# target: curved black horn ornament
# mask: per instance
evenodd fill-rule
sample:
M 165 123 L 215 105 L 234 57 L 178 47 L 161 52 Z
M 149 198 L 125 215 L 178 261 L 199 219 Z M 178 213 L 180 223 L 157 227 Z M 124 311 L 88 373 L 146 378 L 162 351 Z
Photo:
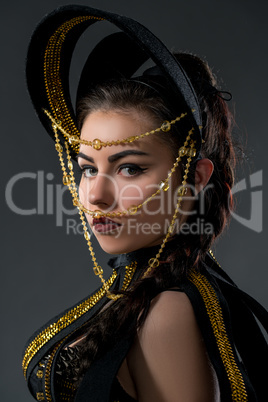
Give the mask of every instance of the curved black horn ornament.
M 202 140 L 201 129 L 202 121 L 196 94 L 189 79 L 181 66 L 164 44 L 153 34 L 141 24 L 129 18 L 112 13 L 84 6 L 68 5 L 57 9 L 45 17 L 37 27 L 32 36 L 28 51 L 26 73 L 29 92 L 39 118 L 50 135 L 54 138 L 54 134 L 50 120 L 44 112 L 46 109 L 56 121 L 60 121 L 62 128 L 71 135 L 79 135 L 76 123 L 76 119 L 70 96 L 69 83 L 69 73 L 72 56 L 76 43 L 83 32 L 94 23 L 106 20 L 117 26 L 125 35 L 117 36 L 117 48 L 106 46 L 105 59 L 113 59 L 114 67 L 101 71 L 102 75 L 120 66 L 120 72 L 128 78 L 150 57 L 170 84 L 181 110 L 188 113 L 186 120 L 190 130 L 194 126 L 197 152 L 194 161 L 198 158 Z M 95 74 L 99 69 L 100 63 L 96 68 L 92 67 L 92 81 L 96 80 Z M 131 51 L 135 56 L 129 60 L 125 52 L 130 53 L 129 44 L 131 44 Z M 98 53 L 98 44 L 93 51 L 91 57 Z M 77 152 L 76 145 L 71 145 L 73 154 Z M 112 41 L 113 35 L 106 37 L 106 42 Z

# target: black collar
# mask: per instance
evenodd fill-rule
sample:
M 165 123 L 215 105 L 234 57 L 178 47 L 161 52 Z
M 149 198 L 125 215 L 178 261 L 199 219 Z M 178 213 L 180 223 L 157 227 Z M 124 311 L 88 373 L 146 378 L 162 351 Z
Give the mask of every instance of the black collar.
M 112 268 L 117 270 L 122 267 L 125 267 L 133 262 L 137 261 L 137 269 L 141 269 L 145 268 L 147 264 L 149 259 L 155 256 L 158 252 L 161 246 L 161 244 L 147 248 L 143 248 L 127 253 L 121 254 L 111 258 L 108 262 L 108 265 Z M 179 242 L 178 236 L 167 243 L 163 252 L 161 255 L 161 260 L 165 260 L 170 254 L 178 248 Z

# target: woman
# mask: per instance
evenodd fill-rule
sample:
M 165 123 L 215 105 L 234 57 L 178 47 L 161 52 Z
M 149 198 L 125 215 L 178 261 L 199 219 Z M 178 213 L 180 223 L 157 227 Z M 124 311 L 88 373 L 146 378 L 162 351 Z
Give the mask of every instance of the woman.
M 231 137 L 231 116 L 222 93 L 215 88 L 216 83 L 208 66 L 197 57 L 186 54 L 172 55 L 157 38 L 137 22 L 121 16 L 82 6 L 66 6 L 57 10 L 43 20 L 34 33 L 28 52 L 27 71 L 28 86 L 34 105 L 41 120 L 54 139 L 63 173 L 63 182 L 68 186 L 81 219 L 95 274 L 101 278 L 102 286 L 86 299 L 53 319 L 33 335 L 24 351 L 23 368 L 31 393 L 38 400 L 67 401 L 261 401 L 267 399 L 264 363 L 268 355 L 266 343 L 252 313 L 256 315 L 267 329 L 266 311 L 254 300 L 237 288 L 217 263 L 210 250 L 211 245 L 225 227 L 232 207 L 231 189 L 234 179 L 235 152 Z M 107 36 L 91 52 L 83 70 L 78 88 L 76 116 L 72 111 L 67 78 L 73 47 L 85 28 L 105 18 L 123 31 Z M 103 251 L 119 255 L 108 262 L 114 271 L 106 281 L 90 241 L 90 230 L 94 233 Z M 76 185 L 72 158 L 77 161 L 81 172 L 79 191 Z M 140 75 L 136 72 L 150 56 L 155 64 Z

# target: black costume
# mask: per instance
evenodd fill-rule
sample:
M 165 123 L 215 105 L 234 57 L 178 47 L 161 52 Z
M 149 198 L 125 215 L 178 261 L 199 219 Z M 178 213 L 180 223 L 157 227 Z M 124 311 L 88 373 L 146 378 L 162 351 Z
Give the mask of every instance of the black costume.
M 252 313 L 256 315 L 268 331 L 267 313 L 256 301 L 238 288 L 218 265 L 209 252 L 207 258 L 201 269 L 200 273 L 194 273 L 180 285 L 180 290 L 185 292 L 192 303 L 210 359 L 218 377 L 222 401 L 263 401 L 267 400 L 266 383 L 267 374 L 266 365 L 268 354 L 267 345 Z M 107 297 L 101 297 L 101 288 L 85 299 L 54 318 L 32 336 L 28 344 L 26 351 L 27 358 L 24 363 L 26 368 L 28 384 L 32 394 L 37 400 L 54 401 L 71 400 L 77 392 L 75 402 L 96 401 L 104 402 L 127 401 L 133 400 L 122 389 L 116 379 L 117 372 L 132 343 L 132 339 L 122 339 L 114 344 L 108 352 L 100 359 L 92 364 L 77 391 L 69 381 L 64 378 L 64 368 L 61 373 L 59 357 L 66 345 L 80 336 L 83 332 L 83 326 L 94 317 L 107 301 Z M 113 273 L 111 277 L 112 287 L 121 288 L 126 277 L 126 266 L 131 267 L 133 261 L 137 262 L 128 273 L 130 282 L 135 281 L 141 272 L 140 268 L 147 261 L 149 252 L 152 256 L 156 248 L 154 247 L 145 254 L 143 250 L 119 256 L 109 261 L 113 268 Z
M 202 119 L 196 95 L 187 76 L 179 64 L 161 42 L 148 30 L 133 20 L 110 13 L 81 6 L 66 6 L 57 10 L 43 20 L 34 33 L 28 52 L 27 73 L 29 91 L 40 119 L 50 134 L 54 135 L 52 127 L 60 123 L 63 129 L 78 135 L 67 82 L 72 52 L 78 38 L 86 28 L 95 22 L 105 19 L 115 24 L 123 31 L 109 36 L 102 40 L 91 53 L 85 66 L 78 91 L 80 97 L 89 89 L 85 84 L 85 77 L 91 77 L 87 86 L 91 87 L 105 79 L 117 78 L 122 75 L 129 79 L 150 56 L 157 66 L 146 71 L 138 80 L 150 85 L 165 98 L 170 106 L 170 110 L 175 110 L 178 102 L 187 115 L 183 122 L 183 129 L 187 130 L 192 126 L 198 134 L 195 138 L 197 153 L 193 155 L 193 160 L 199 159 L 202 140 Z M 205 262 L 200 263 L 199 270 L 191 271 L 183 281 L 174 285 L 187 294 L 192 304 L 206 347 L 210 359 L 218 378 L 222 401 L 267 401 L 266 387 L 268 351 L 267 345 L 254 315 L 258 318 L 268 333 L 268 323 L 267 312 L 253 299 L 238 288 L 216 262 L 212 254 L 208 253 Z M 75 388 L 68 373 L 72 370 L 72 360 L 75 356 L 76 349 L 67 346 L 84 334 L 85 330 L 108 300 L 105 287 L 100 287 L 97 291 L 71 308 L 54 318 L 33 335 L 27 344 L 23 360 L 23 368 L 31 393 L 37 400 L 50 402 L 69 401 L 82 402 L 129 401 L 133 400 L 121 387 L 116 378 L 116 374 L 132 343 L 133 338 L 126 336 L 111 344 L 109 350 L 101 357 L 93 362 L 85 375 L 79 388 Z M 127 289 L 141 274 L 146 262 L 155 254 L 156 247 L 119 256 L 110 262 L 113 272 L 106 284 L 110 290 Z M 165 253 L 172 253 L 173 239 L 166 247 Z M 77 145 L 71 143 L 70 150 L 73 158 L 77 149 Z M 53 126 L 44 109 L 53 112 Z M 67 139 L 62 135 L 60 139 L 61 145 Z

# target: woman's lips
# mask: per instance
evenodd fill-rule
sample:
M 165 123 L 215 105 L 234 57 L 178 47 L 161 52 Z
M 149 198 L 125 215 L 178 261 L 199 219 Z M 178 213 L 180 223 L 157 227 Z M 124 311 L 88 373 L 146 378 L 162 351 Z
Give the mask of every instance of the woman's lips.
M 102 217 L 100 218 L 94 218 L 92 222 L 94 230 L 100 233 L 105 233 L 116 230 L 117 228 L 121 226 L 121 224 L 114 221 L 108 218 Z

